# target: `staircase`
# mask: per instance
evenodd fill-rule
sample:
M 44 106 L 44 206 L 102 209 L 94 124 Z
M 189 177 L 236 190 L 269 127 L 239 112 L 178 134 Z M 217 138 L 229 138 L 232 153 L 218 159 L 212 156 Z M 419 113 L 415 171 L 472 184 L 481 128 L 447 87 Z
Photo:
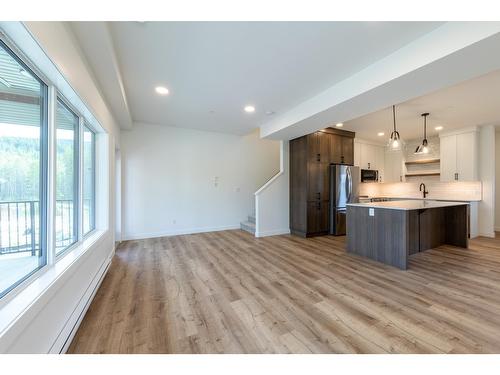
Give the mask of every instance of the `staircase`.
M 248 216 L 247 221 L 244 221 L 240 223 L 240 226 L 241 230 L 247 231 L 253 235 L 255 235 L 255 213 L 253 214 Z

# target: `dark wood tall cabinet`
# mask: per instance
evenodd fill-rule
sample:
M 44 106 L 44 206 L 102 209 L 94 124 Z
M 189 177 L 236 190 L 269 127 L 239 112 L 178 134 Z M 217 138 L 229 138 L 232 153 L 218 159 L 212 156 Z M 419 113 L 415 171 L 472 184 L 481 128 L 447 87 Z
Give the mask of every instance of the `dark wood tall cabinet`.
M 328 234 L 329 228 L 330 181 L 329 166 L 331 163 L 352 165 L 354 161 L 354 139 L 355 133 L 331 128 L 322 130 L 290 141 L 290 225 L 292 234 L 299 235 L 305 237 Z

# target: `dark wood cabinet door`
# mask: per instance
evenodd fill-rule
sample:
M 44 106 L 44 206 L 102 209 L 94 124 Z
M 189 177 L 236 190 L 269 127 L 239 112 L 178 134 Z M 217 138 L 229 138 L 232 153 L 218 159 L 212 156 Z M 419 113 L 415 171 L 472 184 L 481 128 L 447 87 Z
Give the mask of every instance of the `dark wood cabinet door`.
M 321 203 L 320 201 L 319 224 L 319 232 L 328 232 L 329 230 L 329 202 L 327 201 L 322 201 Z
M 323 233 L 328 232 L 329 228 L 329 203 L 322 201 L 315 202 L 308 202 L 307 211 L 307 233 L 312 234 Z
M 308 156 L 307 151 L 307 137 L 300 137 L 289 142 L 290 148 L 290 218 L 290 227 L 292 231 L 299 232 L 305 234 L 307 230 L 307 206 L 307 188 L 308 184 L 307 161 Z
M 317 132 L 318 146 L 319 151 L 320 155 L 320 162 L 323 163 L 329 163 L 330 161 L 331 138 L 330 134 L 322 132 Z
M 341 157 L 342 161 L 341 162 L 342 164 L 346 164 L 353 165 L 354 163 L 354 138 L 343 136 L 341 136 Z
M 313 133 L 306 136 L 307 140 L 307 144 L 308 162 L 313 163 L 315 163 L 320 162 L 321 156 L 319 149 L 318 138 L 317 133 Z
M 318 211 L 320 210 L 320 206 L 321 202 L 308 202 L 307 207 L 307 233 L 309 234 L 318 232 L 319 224 L 319 218 Z
M 330 163 L 341 164 L 342 162 L 342 139 L 343 137 L 338 135 L 330 134 Z
M 317 132 L 307 136 L 308 146 L 308 161 L 318 163 L 329 163 L 330 145 L 330 138 L 328 134 L 321 132 Z
M 307 138 L 307 161 L 310 163 L 319 163 L 321 160 L 321 154 L 319 150 L 319 142 L 318 135 L 315 133 L 306 136 Z
M 330 191 L 329 187 L 330 183 L 329 178 L 329 163 L 308 163 L 308 178 L 307 201 L 328 201 Z

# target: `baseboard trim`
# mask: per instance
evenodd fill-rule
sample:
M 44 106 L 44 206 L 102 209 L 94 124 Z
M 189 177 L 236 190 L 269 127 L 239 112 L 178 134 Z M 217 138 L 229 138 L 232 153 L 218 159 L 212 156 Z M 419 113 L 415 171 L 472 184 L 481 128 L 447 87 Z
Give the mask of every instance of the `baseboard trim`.
M 484 233 L 479 233 L 478 236 L 488 237 L 493 238 L 495 238 L 495 232 L 493 231 L 494 232 Z
M 114 250 L 111 255 L 99 270 L 75 309 L 72 314 L 66 325 L 67 329 L 62 331 L 53 345 L 49 353 L 57 353 L 62 354 L 66 353 L 77 331 L 100 286 L 110 267 L 114 253 Z
M 194 228 L 182 230 L 174 231 L 156 232 L 133 234 L 127 234 L 122 237 L 122 240 L 136 240 L 153 238 L 166 237 L 170 236 L 191 234 L 229 230 L 240 229 L 240 224 L 224 226 L 216 227 L 208 227 Z
M 255 234 L 256 237 L 263 237 L 279 235 L 290 234 L 290 229 L 278 229 L 280 230 L 262 231 Z

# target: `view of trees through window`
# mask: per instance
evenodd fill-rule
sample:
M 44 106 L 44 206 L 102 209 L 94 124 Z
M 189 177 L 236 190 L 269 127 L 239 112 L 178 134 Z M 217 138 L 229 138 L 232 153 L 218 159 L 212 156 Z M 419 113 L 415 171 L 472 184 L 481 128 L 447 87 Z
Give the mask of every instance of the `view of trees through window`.
M 38 127 L 8 124 L 2 123 L 0 146 L 0 201 L 4 202 L 9 201 L 39 200 L 40 164 L 39 158 L 40 150 L 40 130 Z
M 77 214 L 78 180 L 78 139 L 79 119 L 62 101 L 58 100 L 56 115 L 56 255 L 77 241 L 77 232 L 78 218 Z

